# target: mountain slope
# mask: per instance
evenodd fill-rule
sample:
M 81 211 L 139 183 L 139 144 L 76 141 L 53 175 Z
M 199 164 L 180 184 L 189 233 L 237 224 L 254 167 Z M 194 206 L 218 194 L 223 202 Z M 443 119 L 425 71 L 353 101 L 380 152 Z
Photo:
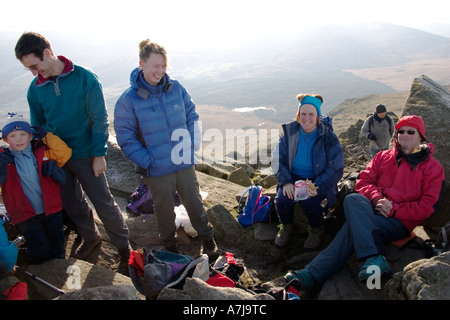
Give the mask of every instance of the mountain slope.
M 297 106 L 296 95 L 301 92 L 320 93 L 324 98 L 323 113 L 329 112 L 346 100 L 363 96 L 408 90 L 413 78 L 424 74 L 443 84 L 450 82 L 450 38 L 415 29 L 389 24 L 364 24 L 351 26 L 330 26 L 303 32 L 292 32 L 283 38 L 269 38 L 264 41 L 249 41 L 246 46 L 218 52 L 197 52 L 191 48 L 176 52 L 169 52 L 171 67 L 168 71 L 172 78 L 179 80 L 188 90 L 197 105 L 214 105 L 228 108 L 268 106 L 275 108 L 277 121 L 283 122 L 292 118 Z M 65 55 L 76 63 L 87 66 L 97 73 L 103 85 L 110 115 L 112 115 L 116 100 L 129 83 L 129 74 L 138 63 L 137 45 L 133 39 L 118 39 L 113 43 L 106 43 L 100 39 L 94 44 L 81 37 L 71 37 L 70 41 L 62 34 L 52 33 L 48 35 L 57 54 Z M 0 92 L 0 110 L 27 110 L 26 92 L 32 77 L 14 57 L 14 47 L 17 35 L 0 34 Z M 265 118 L 273 121 L 274 115 L 270 112 Z
M 313 92 L 322 94 L 325 98 L 324 111 L 330 111 L 346 99 L 367 95 L 393 92 L 397 90 L 406 90 L 414 77 L 432 72 L 431 76 L 439 82 L 447 83 L 450 79 L 449 72 L 445 71 L 450 61 L 450 39 L 418 30 L 389 24 L 370 24 L 347 27 L 330 26 L 314 30 L 306 34 L 299 34 L 288 43 L 284 43 L 285 50 L 281 52 L 279 46 L 272 49 L 270 41 L 258 47 L 257 53 L 248 47 L 236 52 L 242 56 L 245 62 L 254 53 L 258 60 L 256 63 L 242 64 L 232 59 L 227 70 L 208 71 L 183 80 L 193 95 L 197 103 L 206 104 L 219 104 L 227 107 L 262 106 L 271 105 L 284 115 L 296 105 L 295 96 L 301 92 Z M 261 60 L 261 51 L 267 53 L 267 60 Z M 408 73 L 409 67 L 412 71 Z

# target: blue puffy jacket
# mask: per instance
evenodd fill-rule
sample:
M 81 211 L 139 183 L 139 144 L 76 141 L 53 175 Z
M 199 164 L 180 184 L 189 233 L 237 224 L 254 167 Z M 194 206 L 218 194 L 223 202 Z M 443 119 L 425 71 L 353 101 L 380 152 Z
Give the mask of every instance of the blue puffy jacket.
M 167 74 L 159 85 L 154 87 L 149 86 L 142 77 L 142 70 L 137 68 L 131 72 L 130 80 L 131 86 L 123 93 L 116 103 L 114 115 L 114 126 L 118 143 L 127 157 L 140 168 L 139 173 L 151 177 L 158 177 L 191 167 L 194 163 L 194 138 L 199 138 L 196 127 L 199 116 L 195 109 L 195 105 L 186 89 L 177 80 L 171 80 Z
M 331 123 L 331 118 L 325 117 L 320 122 L 317 128 L 318 134 L 316 141 L 313 147 L 313 153 L 312 158 L 315 177 L 314 182 L 318 188 L 318 192 L 322 193 L 327 199 L 327 208 L 333 207 L 336 202 L 337 188 L 337 183 L 343 177 L 344 162 L 342 150 L 340 143 L 338 139 L 332 130 Z M 297 151 L 300 133 L 300 124 L 296 121 L 282 125 L 283 133 L 272 154 L 272 168 L 276 175 L 278 182 L 278 186 L 280 187 L 288 183 L 294 183 L 291 173 Z

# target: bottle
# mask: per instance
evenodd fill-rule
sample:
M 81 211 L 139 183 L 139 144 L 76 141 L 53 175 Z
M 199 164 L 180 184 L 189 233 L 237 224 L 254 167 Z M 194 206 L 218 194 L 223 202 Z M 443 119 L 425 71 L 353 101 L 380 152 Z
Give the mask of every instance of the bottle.
M 16 238 L 13 242 L 18 248 L 25 244 L 25 240 L 24 237 L 20 236 Z

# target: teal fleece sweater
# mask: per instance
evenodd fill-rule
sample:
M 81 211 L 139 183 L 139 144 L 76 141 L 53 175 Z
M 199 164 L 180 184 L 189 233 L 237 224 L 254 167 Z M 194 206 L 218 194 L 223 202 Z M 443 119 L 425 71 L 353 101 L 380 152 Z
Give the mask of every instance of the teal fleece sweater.
M 32 82 L 29 88 L 27 97 L 30 109 L 31 124 L 41 126 L 46 130 L 60 137 L 72 150 L 72 159 L 79 159 L 94 156 L 104 156 L 107 151 L 107 146 L 109 122 L 101 84 L 97 76 L 90 70 L 74 64 L 63 56 L 57 57 L 65 63 L 63 73 L 54 80 L 46 79 L 38 75 Z

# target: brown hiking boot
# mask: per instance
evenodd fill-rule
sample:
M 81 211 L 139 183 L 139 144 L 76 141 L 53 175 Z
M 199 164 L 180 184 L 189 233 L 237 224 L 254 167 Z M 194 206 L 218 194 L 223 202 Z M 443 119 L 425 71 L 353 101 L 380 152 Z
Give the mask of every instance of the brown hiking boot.
M 220 254 L 216 243 L 215 243 L 214 239 L 210 239 L 212 240 L 202 241 L 202 252 L 203 254 L 207 254 L 209 258 L 209 262 L 212 263 L 216 261 Z
M 320 245 L 324 235 L 324 227 L 323 225 L 317 228 L 313 228 L 308 225 L 308 230 L 309 234 L 307 239 L 306 240 L 304 245 L 305 249 L 311 250 L 316 249 Z
M 276 247 L 278 248 L 282 248 L 286 246 L 288 242 L 291 232 L 292 234 L 293 228 L 293 224 L 280 224 L 279 226 L 278 224 L 279 230 L 274 241 Z
M 73 257 L 77 259 L 82 260 L 86 259 L 94 248 L 98 246 L 101 242 L 102 240 L 101 236 L 98 236 L 98 238 L 92 241 L 83 241 L 83 242 L 75 251 L 72 256 Z

